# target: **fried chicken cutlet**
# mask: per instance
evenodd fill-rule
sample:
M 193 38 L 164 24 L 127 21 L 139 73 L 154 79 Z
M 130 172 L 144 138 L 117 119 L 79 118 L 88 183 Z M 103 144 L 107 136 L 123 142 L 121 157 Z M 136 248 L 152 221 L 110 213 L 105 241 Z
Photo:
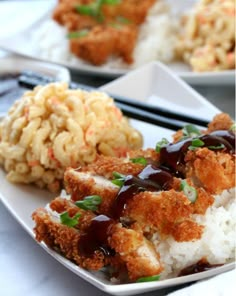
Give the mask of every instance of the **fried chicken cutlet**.
M 102 3 L 102 1 L 82 0 L 73 1 L 63 0 L 58 3 L 53 14 L 53 19 L 61 25 L 66 26 L 68 33 L 71 52 L 77 56 L 95 65 L 100 65 L 106 62 L 110 56 L 117 56 L 122 58 L 124 62 L 129 64 L 133 62 L 133 51 L 136 43 L 138 32 L 138 26 L 143 23 L 150 8 L 155 2 L 155 0 L 148 0 L 144 1 L 138 0 L 132 0 L 120 1 L 116 3 Z
M 115 258 L 116 266 L 119 259 L 119 265 L 125 266 L 131 280 L 135 280 L 143 276 L 152 276 L 160 273 L 163 268 L 160 262 L 158 254 L 151 243 L 144 237 L 142 233 L 131 229 L 125 229 L 122 225 L 103 215 L 96 216 L 92 213 L 86 214 L 74 206 L 76 211 L 80 211 L 81 215 L 78 219 L 80 220 L 79 227 L 69 227 L 61 224 L 55 216 L 44 209 L 37 209 L 32 216 L 36 224 L 35 231 L 37 240 L 45 242 L 50 248 L 59 249 L 64 256 L 73 261 L 81 267 L 92 270 L 98 270 L 109 264 L 113 265 L 114 255 L 114 250 L 120 256 Z M 50 206 L 53 213 L 57 212 L 59 214 L 63 210 L 69 211 L 74 208 L 70 201 L 64 201 L 60 197 L 52 202 Z M 74 213 L 68 212 L 73 217 Z M 84 215 L 87 215 L 85 219 Z
M 72 53 L 79 57 L 92 63 L 96 65 L 101 65 L 106 61 L 109 56 L 114 55 L 119 56 L 127 63 L 132 63 L 133 59 L 132 56 L 133 50 L 135 46 L 137 35 L 137 27 L 130 25 L 108 26 L 95 25 L 83 38 L 70 38 L 70 48 Z
M 36 224 L 35 229 L 37 241 L 43 241 L 50 247 L 58 250 L 68 258 L 80 266 L 92 270 L 97 270 L 104 266 L 110 266 L 115 270 L 123 270 L 131 281 L 135 281 L 143 277 L 156 276 L 166 267 L 161 263 L 159 243 L 171 239 L 178 243 L 199 241 L 204 234 L 204 226 L 197 222 L 196 215 L 204 215 L 213 204 L 215 200 L 214 194 L 235 186 L 234 176 L 235 166 L 235 135 L 233 131 L 228 129 L 216 130 L 213 126 L 221 127 L 221 125 L 210 124 L 208 129 L 194 136 L 190 135 L 174 143 L 167 143 L 155 150 L 150 149 L 131 152 L 125 158 L 99 156 L 94 163 L 76 169 L 68 168 L 65 173 L 65 186 L 68 196 L 55 198 L 45 210 L 39 209 L 33 213 L 33 218 Z M 158 238 L 154 249 L 152 237 Z

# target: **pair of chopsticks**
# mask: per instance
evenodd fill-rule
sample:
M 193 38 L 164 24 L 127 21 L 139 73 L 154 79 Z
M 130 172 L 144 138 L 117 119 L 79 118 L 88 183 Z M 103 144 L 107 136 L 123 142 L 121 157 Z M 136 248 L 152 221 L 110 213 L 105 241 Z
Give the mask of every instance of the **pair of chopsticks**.
M 183 128 L 187 124 L 194 124 L 205 127 L 208 125 L 208 121 L 190 116 L 178 113 L 162 108 L 153 105 L 149 105 L 145 103 L 129 98 L 108 94 L 115 100 L 116 106 L 120 108 L 125 116 L 142 121 L 173 130 L 175 131 Z M 55 82 L 55 79 L 30 71 L 25 71 L 21 73 L 18 79 L 18 83 L 22 86 L 31 89 L 38 85 L 44 85 L 48 83 Z M 78 88 L 89 91 L 95 90 L 95 88 L 90 86 L 78 83 L 72 82 L 68 85 L 72 89 L 76 89 Z

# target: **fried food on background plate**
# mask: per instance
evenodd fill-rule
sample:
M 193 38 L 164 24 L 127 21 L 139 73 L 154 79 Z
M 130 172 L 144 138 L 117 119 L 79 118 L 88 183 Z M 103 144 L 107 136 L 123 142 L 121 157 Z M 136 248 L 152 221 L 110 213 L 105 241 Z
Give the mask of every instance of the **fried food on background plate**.
M 90 62 L 95 65 L 100 65 L 105 63 L 111 55 L 121 57 L 129 65 L 133 62 L 133 52 L 137 39 L 139 25 L 144 22 L 150 8 L 155 2 L 155 0 L 149 0 L 143 1 L 137 0 L 115 1 L 112 3 L 108 3 L 100 1 L 89 1 L 85 0 L 79 1 L 72 1 L 64 0 L 59 2 L 53 13 L 53 19 L 61 25 L 65 26 L 69 32 L 68 36 L 70 40 L 70 49 L 76 56 Z

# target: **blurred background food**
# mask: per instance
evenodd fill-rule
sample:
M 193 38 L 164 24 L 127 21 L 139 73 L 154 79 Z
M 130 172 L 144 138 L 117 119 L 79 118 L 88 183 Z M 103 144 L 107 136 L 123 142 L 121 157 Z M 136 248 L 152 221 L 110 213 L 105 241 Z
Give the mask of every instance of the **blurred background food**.
M 164 0 L 128 0 L 124 1 L 118 0 L 72 0 L 60 0 L 55 8 L 50 19 L 45 20 L 33 35 L 34 43 L 37 44 L 39 56 L 45 59 L 51 59 L 55 61 L 65 61 L 76 64 L 78 61 L 102 67 L 106 66 L 118 68 L 132 69 L 154 60 L 168 63 L 181 60 L 188 64 L 192 70 L 197 72 L 226 70 L 235 68 L 235 35 L 234 31 L 235 9 L 235 0 L 208 0 L 192 1 L 193 5 L 191 11 L 184 11 L 177 13 L 173 11 L 174 6 L 172 1 Z
M 177 49 L 177 54 L 186 62 L 191 65 L 193 71 L 197 71 L 201 72 L 208 71 L 217 71 L 235 68 L 235 0 L 200 0 L 194 7 L 190 14 L 183 18 L 183 30 Z
M 34 41 L 38 47 L 38 54 L 43 58 L 58 61 L 67 61 L 72 63 L 78 63 L 78 58 L 92 64 L 96 65 L 123 68 L 130 68 L 138 66 L 154 60 L 168 62 L 172 60 L 174 56 L 174 45 L 177 38 L 176 32 L 177 24 L 170 16 L 170 10 L 165 0 L 151 0 L 145 1 L 137 0 L 115 1 L 90 1 L 84 0 L 76 1 L 61 0 L 58 4 L 52 14 L 52 18 L 45 21 L 33 35 Z

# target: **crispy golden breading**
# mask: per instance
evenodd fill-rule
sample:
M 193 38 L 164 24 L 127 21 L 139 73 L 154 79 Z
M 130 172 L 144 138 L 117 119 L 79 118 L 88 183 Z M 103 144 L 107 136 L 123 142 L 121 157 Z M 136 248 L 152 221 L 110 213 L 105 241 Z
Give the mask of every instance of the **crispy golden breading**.
M 121 1 L 120 6 L 121 7 L 117 7 L 117 14 L 125 18 L 138 25 L 142 24 L 144 22 L 149 10 L 156 1 L 157 0 L 144 0 L 146 1 L 140 0 L 128 0 L 124 1 Z
M 146 239 L 141 232 L 138 232 L 131 229 L 122 228 L 121 224 L 117 224 L 113 229 L 111 237 L 109 239 L 109 243 L 112 248 L 118 253 L 119 253 L 121 258 L 125 263 L 128 271 L 129 277 L 132 280 L 136 280 L 141 277 L 146 276 L 150 276 L 158 274 L 163 270 L 159 258 L 159 254 L 155 250 L 151 242 Z
M 128 202 L 124 211 L 124 217 L 129 217 L 130 221 L 135 221 L 142 227 L 143 231 L 149 233 L 158 232 L 162 236 L 173 235 L 178 224 L 186 220 L 190 220 L 190 217 L 194 210 L 190 201 L 182 192 L 178 192 L 172 189 L 171 190 L 158 193 L 154 192 L 142 192 L 136 195 Z M 189 234 L 189 238 L 186 234 L 184 237 L 187 240 L 199 239 L 199 234 L 201 234 L 201 227 L 196 223 L 192 221 L 192 228 L 188 230 Z M 194 237 L 195 233 L 198 236 Z
M 227 113 L 221 113 L 214 116 L 212 121 L 208 124 L 208 126 L 207 130 L 202 130 L 201 132 L 204 134 L 208 134 L 214 131 L 221 130 L 229 130 L 232 126 L 234 122 Z M 179 130 L 175 133 L 172 136 L 174 144 L 175 143 L 179 141 L 180 141 L 183 136 L 183 129 Z
M 188 151 L 188 152 L 185 158 L 186 164 L 186 174 L 188 178 L 193 178 L 195 182 L 202 186 L 206 190 L 213 194 L 217 194 L 221 193 L 224 189 L 228 189 L 235 186 L 235 159 L 234 155 L 222 152 L 215 152 L 210 150 L 206 148 L 200 148 L 193 151 Z
M 112 205 L 119 189 L 119 187 L 113 184 L 109 181 L 99 176 L 93 176 L 88 173 L 78 172 L 70 168 L 65 171 L 65 187 L 68 193 L 71 194 L 71 199 L 74 201 L 80 200 L 87 196 L 92 195 L 98 195 L 102 197 L 102 203 L 99 205 L 98 212 L 105 214 L 110 213 Z
M 179 223 L 175 224 L 173 228 L 172 229 L 172 234 L 175 240 L 179 242 L 192 241 L 196 240 L 201 238 L 203 230 L 203 226 L 199 225 L 195 222 L 187 219 Z
M 151 7 L 155 2 L 155 0 L 126 0 L 119 3 L 115 5 L 103 4 L 101 9 L 103 16 L 103 23 L 112 23 L 119 22 L 119 18 L 127 19 L 129 21 L 134 24 L 139 25 L 144 22 L 148 12 Z M 53 18 L 54 20 L 70 29 L 75 30 L 92 27 L 102 21 L 92 16 L 78 13 L 76 10 L 77 6 L 90 4 L 94 2 L 94 0 L 63 0 L 58 3 L 53 13 Z
M 142 164 L 137 163 L 133 163 L 128 159 L 122 158 L 110 157 L 98 156 L 97 160 L 93 163 L 92 163 L 85 167 L 82 167 L 80 171 L 85 172 L 90 172 L 90 173 L 105 177 L 107 179 L 113 179 L 113 172 L 119 172 L 120 174 L 127 175 L 133 175 L 135 176 L 139 174 L 144 167 Z
M 229 130 L 233 124 L 234 123 L 233 121 L 228 114 L 224 113 L 219 113 L 221 114 L 217 114 L 209 124 L 208 126 L 207 133 L 209 133 L 218 130 Z
M 183 136 L 183 131 L 181 130 L 183 129 L 179 130 L 175 133 L 172 135 L 173 141 L 173 143 L 175 143 L 181 140 Z
M 81 5 L 93 4 L 95 2 L 91 0 L 70 1 L 64 0 L 59 2 L 53 13 L 53 19 L 61 25 L 65 26 L 69 32 L 77 32 L 83 29 L 88 30 L 88 34 L 82 37 L 74 37 L 70 39 L 70 49 L 76 56 L 96 65 L 100 65 L 106 62 L 109 56 L 113 56 L 114 55 L 122 58 L 125 62 L 129 64 L 133 62 L 133 51 L 136 43 L 138 31 L 138 26 L 144 22 L 147 14 L 152 5 L 155 3 L 155 0 L 148 0 L 144 1 L 138 0 L 128 0 L 115 4 L 102 4 L 99 14 L 80 13 L 77 9 Z
M 161 154 L 157 153 L 155 149 L 149 148 L 145 150 L 140 149 L 138 150 L 133 150 L 128 152 L 128 156 L 131 160 L 133 158 L 144 157 L 146 159 L 151 159 L 153 163 L 154 162 L 158 162 L 160 155 Z
M 197 197 L 195 201 L 191 205 L 193 209 L 193 213 L 195 214 L 199 214 L 204 215 L 208 207 L 212 205 L 214 202 L 214 197 L 208 192 L 203 188 L 201 187 L 195 187 L 196 185 L 194 185 L 194 183 L 192 179 L 189 178 L 185 180 L 189 183 L 187 184 L 195 188 L 197 193 Z
M 84 5 L 88 4 L 92 2 L 91 0 L 64 0 L 59 2 L 55 9 L 53 13 L 53 19 L 61 25 L 64 25 L 70 31 L 75 30 L 79 30 L 85 28 L 90 28 L 97 24 L 97 20 L 94 18 L 88 15 L 84 15 L 77 13 L 75 7 L 78 5 Z
M 80 234 L 77 229 L 64 225 L 52 219 L 45 209 L 38 209 L 31 215 L 36 224 L 34 231 L 36 235 L 36 239 L 40 242 L 43 241 L 50 247 L 54 249 L 59 249 L 62 254 L 67 258 L 74 261 L 80 266 L 87 269 L 94 270 L 98 270 L 103 267 L 107 260 L 103 253 L 99 250 L 94 252 L 93 256 L 88 258 L 84 256 L 82 256 L 79 252 L 78 246 L 80 238 Z
M 67 211 L 70 217 L 74 217 L 77 213 L 80 213 L 81 215 L 79 219 L 79 223 L 75 226 L 76 228 L 84 231 L 89 225 L 91 220 L 96 216 L 93 212 L 89 211 L 86 211 L 76 206 L 75 205 L 72 201 L 61 197 L 56 197 L 50 204 L 50 208 L 60 214 L 66 211 Z
M 131 280 L 134 280 L 145 275 L 154 275 L 158 273 L 163 269 L 160 263 L 158 254 L 151 243 L 145 239 L 141 232 L 130 229 L 123 228 L 119 223 L 112 226 L 111 234 L 108 238 L 108 245 L 119 254 L 114 260 L 106 257 L 104 255 L 100 250 L 95 251 L 91 257 L 86 257 L 82 255 L 78 247 L 83 233 L 82 229 L 77 229 L 60 224 L 47 213 L 45 209 L 39 209 L 34 212 L 32 216 L 37 225 L 34 230 L 38 241 L 44 241 L 50 248 L 59 249 L 64 256 L 76 262 L 81 267 L 92 270 L 98 270 L 105 265 L 109 263 L 115 265 L 115 267 L 123 265 L 126 267 Z M 64 202 L 59 198 L 58 198 L 52 202 L 50 206 L 55 212 L 57 209 L 61 210 L 71 206 L 70 202 Z M 91 217 L 87 217 L 87 224 L 92 221 Z
M 135 46 L 137 35 L 137 28 L 131 25 L 110 26 L 96 25 L 89 31 L 87 35 L 82 38 L 70 38 L 70 48 L 72 53 L 79 57 L 96 65 L 101 65 L 107 60 L 109 56 L 114 55 L 120 56 L 126 63 L 133 63 L 132 53 Z

